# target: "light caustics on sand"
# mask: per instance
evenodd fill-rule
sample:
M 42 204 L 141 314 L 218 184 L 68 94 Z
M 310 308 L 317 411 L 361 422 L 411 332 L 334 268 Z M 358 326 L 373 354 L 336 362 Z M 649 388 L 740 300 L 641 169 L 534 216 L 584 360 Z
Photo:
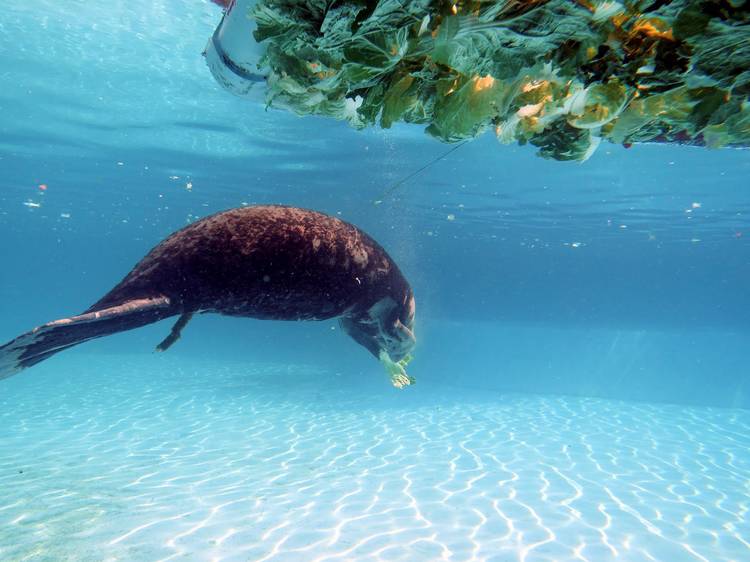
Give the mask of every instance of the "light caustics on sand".
M 152 359 L 96 360 L 74 356 L 31 377 L 7 380 L 0 402 L 0 560 L 122 559 L 235 561 L 327 560 L 628 561 L 659 560 L 731 561 L 750 558 L 750 412 L 628 403 L 590 399 L 487 395 L 454 388 L 417 387 L 406 403 L 394 402 L 393 392 L 374 381 L 368 389 L 312 367 L 284 365 L 192 364 L 168 357 L 156 368 Z

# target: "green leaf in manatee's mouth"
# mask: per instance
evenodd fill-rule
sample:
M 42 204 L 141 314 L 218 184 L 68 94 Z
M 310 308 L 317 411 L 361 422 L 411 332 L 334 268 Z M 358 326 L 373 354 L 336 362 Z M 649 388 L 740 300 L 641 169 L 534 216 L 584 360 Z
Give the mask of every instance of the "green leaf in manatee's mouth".
M 408 355 L 403 359 L 397 362 L 392 361 L 390 357 L 386 351 L 381 350 L 379 356 L 381 362 L 385 368 L 394 387 L 401 389 L 402 388 L 413 385 L 417 382 L 415 379 L 407 374 L 405 368 L 411 360 L 412 356 Z

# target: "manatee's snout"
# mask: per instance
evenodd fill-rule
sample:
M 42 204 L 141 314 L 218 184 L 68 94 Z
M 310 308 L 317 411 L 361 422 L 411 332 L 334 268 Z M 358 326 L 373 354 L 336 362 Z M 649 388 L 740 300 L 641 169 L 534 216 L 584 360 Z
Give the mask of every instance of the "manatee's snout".
M 392 334 L 384 336 L 384 348 L 388 353 L 390 357 L 393 361 L 399 361 L 407 357 L 416 345 L 416 339 L 413 330 L 413 326 L 406 326 L 398 320 Z
M 383 299 L 370 308 L 366 314 L 358 316 L 345 316 L 341 318 L 340 323 L 342 327 L 352 338 L 378 358 L 381 351 L 386 351 L 392 361 L 400 361 L 410 354 L 416 343 L 414 332 L 415 305 L 414 298 L 410 295 L 402 305 L 398 305 L 390 298 Z

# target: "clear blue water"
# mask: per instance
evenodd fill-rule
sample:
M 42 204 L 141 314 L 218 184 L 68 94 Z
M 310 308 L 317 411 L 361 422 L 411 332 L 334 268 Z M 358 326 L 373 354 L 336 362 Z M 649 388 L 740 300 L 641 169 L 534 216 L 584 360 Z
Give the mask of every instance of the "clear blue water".
M 458 149 L 386 197 L 387 187 L 448 150 L 413 127 L 356 132 L 344 124 L 273 111 L 232 96 L 216 86 L 200 55 L 221 14 L 217 6 L 200 0 L 27 2 L 9 0 L 0 12 L 0 339 L 4 342 L 36 325 L 82 311 L 111 287 L 158 241 L 191 221 L 221 209 L 256 203 L 281 203 L 318 209 L 357 224 L 384 245 L 412 283 L 418 301 L 418 345 L 411 369 L 419 384 L 401 392 L 390 387 L 379 363 L 339 332 L 336 323 L 278 323 L 214 317 L 196 318 L 166 355 L 151 352 L 170 327 L 166 323 L 88 343 L 0 383 L 0 560 L 485 560 L 489 561 L 750 560 L 750 377 L 748 370 L 750 247 L 750 151 L 713 151 L 670 146 L 602 147 L 584 165 L 543 161 L 528 147 L 502 146 L 488 135 Z

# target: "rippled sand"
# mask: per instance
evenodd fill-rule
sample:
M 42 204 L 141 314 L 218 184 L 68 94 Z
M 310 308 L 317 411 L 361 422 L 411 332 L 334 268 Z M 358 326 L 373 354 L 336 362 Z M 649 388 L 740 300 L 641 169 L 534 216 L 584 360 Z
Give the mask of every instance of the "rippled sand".
M 337 560 L 470 561 L 742 561 L 750 558 L 750 411 L 637 404 L 602 400 L 464 392 L 458 387 L 431 387 L 424 376 L 417 387 L 400 392 L 389 388 L 374 364 L 372 381 L 344 377 L 303 366 L 192 363 L 176 358 L 91 357 L 71 355 L 0 383 L 0 560 L 106 560 L 309 561 Z

